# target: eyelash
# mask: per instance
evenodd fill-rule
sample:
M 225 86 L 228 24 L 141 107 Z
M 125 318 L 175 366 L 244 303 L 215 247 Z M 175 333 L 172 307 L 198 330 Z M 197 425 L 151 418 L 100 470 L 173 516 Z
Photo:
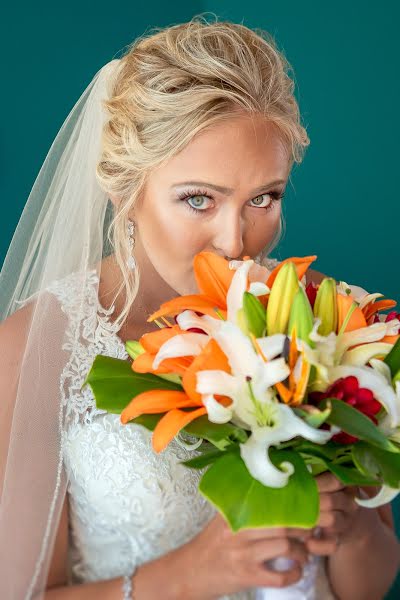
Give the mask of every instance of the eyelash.
M 195 196 L 204 196 L 208 198 L 213 199 L 213 197 L 205 191 L 203 190 L 190 189 L 179 194 L 178 195 L 179 200 L 185 203 L 185 206 L 191 211 L 196 214 L 203 213 L 207 212 L 207 209 L 199 209 L 195 208 L 188 203 L 188 200 Z M 273 208 L 277 202 L 278 202 L 284 197 L 284 193 L 275 192 L 271 192 L 267 194 L 260 194 L 257 198 L 261 196 L 267 195 L 271 196 L 272 200 L 270 204 L 266 207 L 261 207 L 267 212 Z M 258 208 L 255 205 L 254 208 Z

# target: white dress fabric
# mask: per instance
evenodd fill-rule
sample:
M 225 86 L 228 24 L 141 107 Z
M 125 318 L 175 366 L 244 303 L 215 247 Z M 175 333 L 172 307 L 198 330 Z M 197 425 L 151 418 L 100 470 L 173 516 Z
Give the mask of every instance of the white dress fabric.
M 75 273 L 51 284 L 47 289 L 58 299 L 62 311 L 67 315 L 71 334 L 79 323 L 82 344 L 74 365 L 62 373 L 60 388 L 67 418 L 67 426 L 63 441 L 64 465 L 69 481 L 67 490 L 70 508 L 69 557 L 69 584 L 106 580 L 131 573 L 140 564 L 155 559 L 187 542 L 200 532 L 216 513 L 216 509 L 198 492 L 198 484 L 204 470 L 189 469 L 178 463 L 198 455 L 198 451 L 187 449 L 175 438 L 165 450 L 158 454 L 153 451 L 151 444 L 151 432 L 138 424 L 121 425 L 119 416 L 97 409 L 90 386 L 80 389 L 96 355 L 101 354 L 122 359 L 130 359 L 110 319 L 112 308 L 107 311 L 100 305 L 97 293 L 98 276 L 94 269 L 86 274 L 84 313 L 82 319 L 82 306 L 76 307 L 74 287 L 80 274 Z M 325 572 L 324 561 L 321 557 L 312 557 L 305 569 L 303 577 L 297 584 L 285 588 L 251 589 L 225 597 L 219 600 L 334 600 Z M 267 259 L 266 267 L 272 268 L 278 264 L 275 259 Z

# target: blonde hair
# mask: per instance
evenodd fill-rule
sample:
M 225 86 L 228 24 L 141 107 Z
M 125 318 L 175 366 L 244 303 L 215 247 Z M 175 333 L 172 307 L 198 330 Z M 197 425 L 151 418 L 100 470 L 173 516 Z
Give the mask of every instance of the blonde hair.
M 103 130 L 102 151 L 96 171 L 100 186 L 119 200 L 107 236 L 124 279 L 116 295 L 125 289 L 125 304 L 117 320 L 121 325 L 128 315 L 138 290 L 140 277 L 139 268 L 132 271 L 125 265 L 130 253 L 127 235 L 127 225 L 129 214 L 144 190 L 146 179 L 154 168 L 165 163 L 185 147 L 199 131 L 217 122 L 230 119 L 238 111 L 250 114 L 260 114 L 277 126 L 288 151 L 291 166 L 302 161 L 305 148 L 310 144 L 305 128 L 301 124 L 298 104 L 293 94 L 295 84 L 288 74 L 291 67 L 284 55 L 279 51 L 271 34 L 261 29 L 252 30 L 242 24 L 223 21 L 208 22 L 202 15 L 197 15 L 188 22 L 163 28 L 154 28 L 134 41 L 123 56 L 111 97 L 103 102 L 109 118 Z M 282 226 L 282 219 L 279 231 L 264 253 L 265 257 L 279 243 Z

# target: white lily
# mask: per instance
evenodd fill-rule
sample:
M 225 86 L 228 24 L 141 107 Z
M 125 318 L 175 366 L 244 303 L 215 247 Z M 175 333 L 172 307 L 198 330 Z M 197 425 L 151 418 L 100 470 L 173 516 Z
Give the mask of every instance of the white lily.
M 245 291 L 247 291 L 249 271 L 254 263 L 254 260 L 246 260 L 238 267 L 233 277 L 227 293 L 227 320 L 237 324 L 237 313 L 243 306 L 243 296 Z
M 365 327 L 346 332 L 338 336 L 337 347 L 335 355 L 335 363 L 339 365 L 345 352 L 351 347 L 356 345 L 377 342 L 386 336 L 396 335 L 400 326 L 400 322 L 398 319 L 394 319 L 388 322 L 377 322 Z
M 343 355 L 342 364 L 360 366 L 365 365 L 375 359 L 376 356 L 386 356 L 390 352 L 394 345 L 389 343 L 376 342 L 376 343 L 363 344 L 357 347 L 347 351 Z M 382 363 L 382 361 L 376 361 Z
M 351 295 L 358 304 L 365 303 L 367 296 L 370 296 L 368 292 L 363 288 L 359 286 L 347 284 L 345 281 L 340 281 L 337 285 L 337 289 L 338 293 L 346 296 Z
M 195 356 L 201 353 L 202 350 L 209 340 L 209 336 L 201 333 L 190 332 L 183 334 L 179 334 L 168 340 L 160 347 L 153 361 L 152 369 L 157 369 L 161 362 L 167 358 L 171 358 L 187 356 Z
M 197 382 L 196 391 L 202 394 L 210 420 L 219 423 L 231 420 L 241 423 L 252 432 L 247 441 L 239 446 L 241 455 L 251 475 L 265 485 L 273 487 L 285 486 L 294 469 L 292 463 L 282 463 L 285 473 L 275 467 L 269 459 L 268 450 L 270 446 L 292 439 L 298 435 L 321 444 L 325 443 L 334 435 L 333 431 L 315 429 L 296 416 L 290 407 L 277 401 L 273 385 L 286 379 L 291 371 L 282 357 L 265 362 L 256 352 L 250 340 L 236 325 L 227 321 L 222 323 L 213 336 L 227 357 L 233 374 L 215 370 L 201 371 L 197 373 Z M 232 398 L 232 404 L 224 408 L 215 400 L 214 394 L 226 396 Z M 280 342 L 274 335 L 275 352 Z M 268 338 L 265 338 L 266 348 Z
M 388 413 L 379 421 L 378 427 L 389 439 L 395 442 L 400 443 L 400 426 L 393 426 L 391 417 Z M 381 361 L 377 360 L 375 368 L 381 369 L 382 374 L 391 382 L 391 373 L 389 368 L 386 364 Z M 395 381 L 395 393 L 400 400 L 400 381 Z M 380 364 L 378 367 L 378 362 Z
M 316 429 L 310 426 L 293 412 L 289 406 L 279 402 L 269 401 L 264 407 L 264 413 L 267 421 L 264 426 L 253 428 L 252 433 L 245 443 L 240 444 L 240 453 L 251 475 L 266 486 L 280 488 L 286 485 L 290 476 L 295 471 L 292 463 L 285 461 L 280 464 L 280 470 L 270 462 L 268 451 L 270 446 L 281 442 L 290 440 L 297 436 L 301 436 L 320 445 L 326 443 L 333 435 L 332 431 Z
M 211 336 L 214 330 L 220 326 L 221 319 L 212 317 L 208 315 L 199 316 L 193 311 L 188 309 L 176 316 L 177 323 L 182 330 L 187 330 L 193 328 L 199 328 L 203 330 L 207 335 Z
M 400 489 L 389 487 L 391 486 L 383 485 L 377 495 L 371 498 L 365 499 L 361 499 L 357 497 L 354 498 L 355 502 L 361 506 L 369 508 L 376 508 L 380 506 L 390 502 L 400 493 Z

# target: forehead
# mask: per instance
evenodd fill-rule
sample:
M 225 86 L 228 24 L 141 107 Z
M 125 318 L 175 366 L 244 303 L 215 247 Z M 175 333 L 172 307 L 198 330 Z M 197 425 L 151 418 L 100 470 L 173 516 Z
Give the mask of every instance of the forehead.
M 288 150 L 277 127 L 269 121 L 262 117 L 256 116 L 233 116 L 228 120 L 216 123 L 198 133 L 185 148 L 153 173 L 158 181 L 167 184 L 184 180 L 208 178 L 207 181 L 217 184 L 243 189 L 247 186 L 256 187 L 257 183 L 264 184 L 269 180 L 282 179 L 287 179 L 290 167 L 290 158 Z

